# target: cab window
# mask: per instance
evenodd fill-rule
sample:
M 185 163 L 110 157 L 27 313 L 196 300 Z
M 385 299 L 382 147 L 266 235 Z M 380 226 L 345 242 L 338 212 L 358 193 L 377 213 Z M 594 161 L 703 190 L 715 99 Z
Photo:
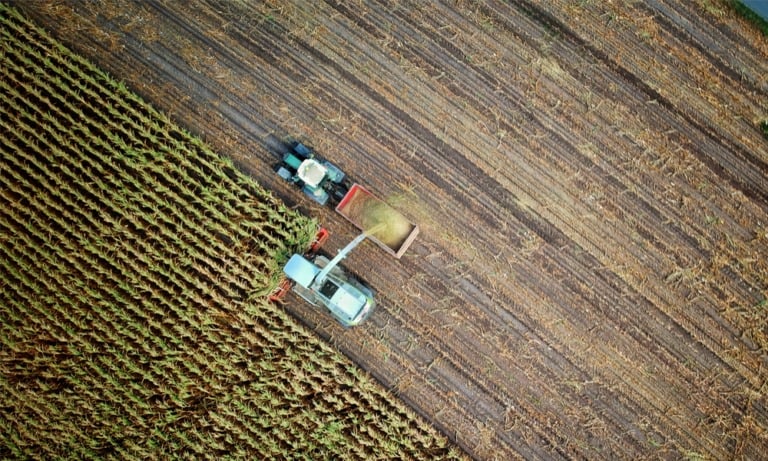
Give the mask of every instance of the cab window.
M 335 293 L 338 290 L 339 286 L 335 284 L 332 280 L 326 280 L 321 287 L 320 292 L 323 296 L 330 299 Z

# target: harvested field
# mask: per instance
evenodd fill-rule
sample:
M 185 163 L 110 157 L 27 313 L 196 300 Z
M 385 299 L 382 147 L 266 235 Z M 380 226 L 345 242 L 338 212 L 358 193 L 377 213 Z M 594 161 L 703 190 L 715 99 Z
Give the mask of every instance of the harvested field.
M 0 86 L 0 405 L 0 459 L 215 459 L 460 458 L 460 450 L 351 362 L 266 299 L 281 277 L 281 267 L 291 253 L 305 250 L 317 231 L 317 222 L 291 210 L 224 159 L 89 63 L 65 49 L 14 11 L 0 3 L 0 62 L 5 74 Z
M 768 114 L 768 40 L 731 10 L 725 0 L 619 2 L 548 0 L 413 2 L 192 0 L 188 2 L 107 0 L 14 1 L 64 42 L 93 60 L 251 172 L 261 184 L 315 216 L 334 233 L 328 247 L 341 247 L 356 231 L 333 211 L 317 208 L 277 179 L 271 171 L 281 139 L 298 137 L 421 226 L 421 234 L 401 260 L 395 260 L 373 245 L 362 245 L 346 262 L 378 292 L 379 308 L 364 326 L 347 331 L 293 297 L 286 307 L 396 393 L 477 459 L 760 459 L 768 446 L 768 142 L 763 130 Z

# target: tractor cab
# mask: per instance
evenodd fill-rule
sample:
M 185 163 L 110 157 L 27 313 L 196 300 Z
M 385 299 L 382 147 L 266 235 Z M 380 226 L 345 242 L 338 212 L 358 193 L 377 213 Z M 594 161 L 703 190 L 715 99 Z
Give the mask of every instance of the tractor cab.
M 348 188 L 344 183 L 345 173 L 329 161 L 317 158 L 312 151 L 301 143 L 296 143 L 291 150 L 283 155 L 282 160 L 275 168 L 279 176 L 285 180 L 299 185 L 305 194 L 322 205 L 326 204 L 330 198 L 335 199 L 334 203 L 340 201 L 346 193 Z

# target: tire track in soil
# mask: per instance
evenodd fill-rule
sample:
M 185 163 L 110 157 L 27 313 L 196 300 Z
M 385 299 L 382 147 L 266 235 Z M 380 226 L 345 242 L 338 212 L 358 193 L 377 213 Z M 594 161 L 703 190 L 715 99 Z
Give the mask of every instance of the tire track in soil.
M 738 161 L 732 171 L 725 166 L 731 164 L 730 159 L 722 156 L 716 156 L 700 149 L 692 149 L 698 159 L 705 164 L 715 173 L 725 179 L 735 188 L 764 208 L 768 210 L 768 193 L 764 179 L 768 172 L 768 164 L 741 146 L 733 143 L 680 109 L 665 97 L 605 53 L 583 39 L 564 23 L 542 8 L 523 0 L 513 0 L 520 11 L 527 12 L 545 28 L 555 30 L 569 40 L 575 49 L 584 49 L 611 70 L 624 79 L 650 100 L 654 100 L 677 120 L 683 120 L 694 129 L 719 145 L 727 152 L 735 154 Z M 504 17 L 494 10 L 488 8 L 483 11 L 496 18 L 499 23 L 504 23 Z M 719 70 L 727 72 L 727 68 L 722 63 L 718 63 Z M 754 175 L 754 170 L 762 174 Z M 689 129 L 683 131 L 690 133 Z M 509 24 L 509 30 L 513 30 Z
M 651 210 L 654 211 L 656 210 Z
M 353 81 L 356 87 L 360 88 L 373 99 L 385 106 L 386 109 L 396 114 L 400 118 L 405 120 L 407 125 L 412 127 L 417 126 L 416 122 L 401 111 L 378 96 L 374 90 L 358 81 L 354 81 L 354 77 L 339 67 L 335 67 L 338 73 L 342 75 L 347 81 Z M 466 377 L 482 388 L 488 389 L 488 385 L 475 380 L 474 376 L 480 376 L 480 373 L 475 369 L 468 371 L 448 356 L 444 355 L 445 359 L 450 362 L 452 366 L 463 372 L 458 375 Z M 448 185 L 435 170 L 432 174 L 428 175 L 429 179 L 439 187 L 445 190 L 456 189 Z M 329 67 L 334 64 L 324 56 L 317 54 L 315 50 L 303 43 L 299 43 L 307 53 L 313 54 L 316 58 L 325 60 Z M 435 145 L 437 141 L 433 134 L 424 128 L 420 127 L 419 132 L 428 134 L 432 142 L 427 142 L 426 145 Z M 417 317 L 411 317 L 403 325 L 420 325 L 422 329 L 426 329 Z M 481 217 L 489 223 L 497 221 L 490 210 Z M 435 349 L 438 351 L 451 350 L 446 343 L 438 343 Z M 473 363 L 476 359 L 467 359 L 460 361 L 466 364 Z M 240 41 L 247 40 L 246 36 L 240 36 L 236 38 Z M 445 291 L 447 287 L 441 287 L 440 291 Z M 465 172 L 470 173 L 472 169 L 466 169 Z M 476 207 L 468 207 L 468 208 L 476 210 Z M 492 391 L 486 393 L 493 395 Z M 452 157 L 459 155 L 455 153 Z M 379 129 L 386 129 L 383 126 Z M 426 162 L 422 165 L 427 166 Z M 368 116 L 363 118 L 367 120 Z
M 356 87 L 360 88 L 364 91 L 370 94 L 369 95 L 372 99 L 376 97 L 376 95 L 370 93 L 372 91 L 370 88 L 366 87 L 361 88 L 362 84 L 359 82 L 355 82 L 353 78 L 349 75 L 345 75 L 347 81 L 352 80 Z M 379 98 L 379 103 L 383 105 L 392 112 L 396 112 L 400 110 L 396 109 L 389 104 L 381 98 Z M 407 125 L 413 127 L 415 122 L 409 118 Z M 460 157 L 457 152 L 452 152 L 451 158 Z M 477 184 L 480 180 L 477 178 L 473 178 L 473 184 Z M 423 127 L 418 131 L 423 132 L 427 132 Z M 467 169 L 461 172 L 465 173 L 471 170 Z M 343 73 L 342 69 L 338 69 L 339 73 Z M 447 186 L 443 185 L 442 189 L 445 190 Z M 334 63 L 328 62 L 325 64 L 331 65 Z M 431 179 L 435 182 L 435 178 L 429 178 Z M 308 49 L 308 53 L 313 51 Z M 398 118 L 402 118 L 398 114 Z M 432 140 L 436 142 L 436 139 Z M 490 187 L 496 187 L 495 185 Z
M 708 251 L 702 249 L 697 241 L 677 226 L 672 225 L 670 234 L 666 240 L 672 241 L 675 237 L 684 239 L 683 241 L 698 252 L 695 256 L 698 259 L 709 259 L 711 255 Z M 578 156 L 574 147 L 560 138 L 556 144 L 562 147 L 567 144 L 571 153 L 571 157 L 582 160 L 582 166 L 591 171 L 595 170 L 599 172 L 598 179 L 610 182 L 615 178 L 607 173 L 601 168 L 596 166 L 591 160 Z M 631 202 L 635 205 L 640 204 L 647 213 L 654 218 L 654 221 L 661 222 L 664 220 L 660 211 L 650 205 L 647 201 L 641 199 L 633 191 L 628 194 L 633 199 L 637 198 Z M 638 228 L 636 229 L 664 253 L 672 253 L 663 241 L 649 231 Z M 593 261 L 584 265 L 588 267 L 592 266 Z M 617 190 L 617 192 L 626 192 L 626 190 Z M 678 260 L 678 264 L 683 265 Z
M 574 294 L 584 301 L 572 302 L 574 306 L 586 305 L 592 306 L 603 301 L 606 305 L 600 309 L 616 309 L 616 311 L 601 310 L 605 313 L 620 312 L 622 304 L 611 305 L 609 300 L 616 299 L 616 293 L 625 293 L 628 287 L 625 281 L 612 271 L 607 270 L 590 255 L 578 254 L 570 249 L 574 243 L 562 230 L 538 214 L 526 218 L 535 224 L 543 220 L 540 229 L 522 221 L 510 211 L 506 209 L 494 216 L 493 210 L 501 203 L 505 207 L 507 202 L 497 202 L 498 197 L 473 193 L 484 190 L 488 187 L 497 187 L 501 190 L 508 190 L 504 183 L 482 171 L 474 171 L 478 165 L 455 148 L 446 151 L 442 140 L 437 144 L 430 144 L 435 142 L 435 137 L 423 136 L 419 133 L 415 138 L 423 152 L 429 152 L 436 146 L 443 146 L 439 151 L 452 157 L 448 161 L 441 159 L 444 163 L 434 163 L 427 172 L 423 173 L 429 161 L 425 158 L 420 158 L 421 162 L 420 174 L 431 184 L 430 189 L 441 187 L 454 199 L 463 206 L 462 212 L 466 212 L 465 224 L 474 220 L 485 223 L 481 226 L 497 228 L 500 223 L 509 219 L 516 229 L 521 228 L 537 229 L 543 239 L 550 238 L 550 243 L 541 247 L 531 260 L 525 263 L 526 270 L 518 272 L 528 287 L 528 293 L 542 292 L 551 300 L 562 300 Z M 403 280 L 414 274 L 427 274 L 430 291 L 451 293 L 455 300 L 448 303 L 451 309 L 469 312 L 474 316 L 477 324 L 469 325 L 468 335 L 476 332 L 480 324 L 503 325 L 507 328 L 504 333 L 513 333 L 523 338 L 528 334 L 539 329 L 538 321 L 515 309 L 517 304 L 516 295 L 511 288 L 501 290 L 491 302 L 484 297 L 482 292 L 487 290 L 488 279 L 484 273 L 478 272 L 477 264 L 469 264 L 463 268 L 444 271 L 436 269 L 433 264 L 415 258 L 403 260 L 402 266 L 388 262 L 383 263 L 386 269 L 397 272 L 394 280 Z M 436 341 L 431 334 L 422 332 L 434 331 L 434 326 L 428 322 L 439 321 L 446 325 L 450 318 L 447 314 L 437 313 L 433 316 L 427 316 L 419 313 L 422 309 L 408 309 L 408 299 L 387 294 L 382 299 L 385 308 L 373 319 L 375 324 L 380 322 L 391 325 L 386 331 L 393 331 L 392 336 L 400 338 L 410 335 L 432 339 L 427 345 L 432 349 L 418 350 L 411 353 L 405 348 L 393 342 L 389 347 L 400 362 L 400 369 L 408 370 L 415 366 L 422 366 L 432 357 L 440 357 L 441 350 L 450 351 L 449 347 L 457 338 L 465 342 L 472 337 L 457 335 L 455 330 L 446 329 L 447 334 L 439 335 Z M 482 417 L 499 412 L 507 398 L 518 403 L 523 397 L 515 395 L 499 381 L 487 377 L 483 370 L 476 364 L 476 357 L 493 350 L 483 337 L 481 343 L 473 349 L 461 350 L 460 358 L 452 358 L 460 366 L 465 362 L 469 363 L 468 368 L 458 368 L 449 362 L 445 364 L 438 362 L 424 372 L 425 377 L 458 376 L 468 375 L 477 376 L 476 381 L 471 383 L 475 389 L 483 389 L 489 398 L 481 409 L 468 409 L 456 404 L 457 424 L 464 424 L 460 427 L 471 427 L 472 421 L 480 421 Z M 529 404 L 522 409 L 528 412 L 525 417 L 537 422 L 537 427 L 502 436 L 494 435 L 495 439 L 490 445 L 501 446 L 501 453 L 536 457 L 559 456 L 564 458 L 582 455 L 586 457 L 590 454 L 595 455 L 596 451 L 580 451 L 576 448 L 570 452 L 555 452 L 555 447 L 562 445 L 563 441 L 562 437 L 572 436 L 575 429 L 568 429 L 547 427 L 547 417 L 534 414 L 535 408 Z M 584 358 L 577 355 L 570 358 L 567 354 L 568 348 L 559 349 L 558 342 L 563 340 L 556 337 L 549 340 L 546 331 L 552 331 L 546 328 L 536 338 L 544 344 L 536 350 L 541 360 L 549 361 L 538 370 L 537 378 L 544 382 L 563 376 L 562 370 L 568 368 L 589 375 L 589 370 L 583 365 L 576 365 L 578 361 L 584 362 Z M 364 127 L 368 132 L 385 131 L 388 136 L 378 140 L 389 151 L 405 160 L 403 149 L 396 144 L 396 139 L 414 134 L 413 127 L 406 126 L 401 122 L 393 125 L 377 117 L 378 107 L 373 107 L 365 112 L 365 120 L 370 122 Z M 654 331 L 651 327 L 654 322 L 664 328 L 667 324 L 664 320 L 648 320 L 648 331 L 639 331 L 633 330 L 632 317 L 613 317 L 605 315 L 621 329 L 629 329 L 633 339 L 638 344 L 648 343 L 649 338 L 653 338 Z M 269 41 L 274 39 L 257 34 L 256 37 L 249 37 L 250 41 L 259 40 L 261 49 L 270 51 L 262 59 L 270 63 L 277 61 L 276 52 L 281 49 L 288 50 L 280 59 L 291 58 L 290 48 L 283 48 L 286 44 Z M 503 238 L 518 239 L 511 229 L 496 235 L 478 236 L 478 248 L 494 250 L 505 249 Z M 622 393 L 608 399 L 627 405 L 628 411 L 637 410 L 637 414 L 648 414 L 649 410 L 643 400 L 619 388 Z M 425 259 L 436 250 L 442 249 L 438 236 L 425 236 L 415 243 L 412 251 Z M 659 221 L 670 215 L 645 200 L 652 200 L 653 196 L 647 199 L 632 196 L 627 202 L 636 207 L 640 200 L 647 204 L 646 214 L 652 218 L 650 222 Z M 210 96 L 213 101 L 217 98 L 228 97 L 226 87 L 201 76 L 197 80 L 198 84 L 213 89 Z M 606 165 L 600 165 L 601 170 L 597 178 L 613 183 L 614 190 L 623 191 L 625 187 L 616 171 L 612 173 L 601 169 Z M 340 346 L 348 349 L 354 357 L 369 357 L 362 344 L 356 351 L 353 346 L 360 341 L 359 335 L 352 335 L 350 340 L 341 342 Z M 332 88 L 323 88 L 329 100 L 336 99 L 343 96 L 343 106 L 353 108 L 361 103 L 353 96 L 331 94 Z M 446 247 L 442 263 L 436 266 L 454 265 L 461 262 L 461 253 Z M 465 179 L 443 178 L 441 172 L 445 171 L 472 172 L 469 190 Z M 641 301 L 663 315 L 669 315 L 656 309 L 654 302 L 637 293 L 632 295 L 626 303 Z M 658 241 L 660 253 L 668 250 L 661 238 L 650 228 L 646 231 L 649 239 Z M 243 106 L 234 95 L 231 100 L 235 120 L 243 113 Z M 290 75 L 289 79 L 306 79 L 310 71 L 290 74 L 282 65 L 280 71 Z M 656 426 L 661 433 L 674 434 L 677 430 L 673 424 Z M 574 391 L 566 391 L 570 400 L 583 402 L 588 398 Z M 273 82 L 275 78 L 256 76 L 275 91 L 280 90 Z M 387 159 L 375 159 L 376 171 L 387 170 Z M 364 251 L 364 256 L 375 260 L 380 257 L 377 249 Z M 468 99 L 467 93 L 457 85 L 451 85 L 446 87 Z M 682 238 L 693 239 L 688 233 L 679 227 L 671 234 L 678 234 Z M 499 313 L 495 312 L 493 301 L 498 301 L 507 306 Z M 612 447 L 613 455 L 620 455 L 621 444 L 614 441 Z M 572 145 L 568 142 L 569 156 L 580 160 Z M 581 284 L 588 286 L 597 282 L 602 287 L 586 291 Z M 238 55 L 234 54 L 226 61 L 237 67 Z M 703 250 L 695 240 L 689 240 L 689 246 L 699 251 Z M 484 452 L 479 445 L 465 445 L 476 453 Z M 570 316 L 573 321 L 589 322 L 589 317 Z M 599 389 L 595 389 L 596 394 L 588 394 L 589 398 L 606 397 Z M 261 120 L 252 123 L 258 128 L 270 122 L 268 120 Z M 538 118 L 546 115 L 535 115 L 525 121 L 540 123 Z M 311 107 L 303 111 L 303 116 L 312 119 Z M 161 56 L 176 56 L 172 50 L 165 49 Z M 441 299 L 436 295 L 428 299 L 433 304 L 438 304 Z M 632 448 L 636 454 L 644 452 L 643 447 L 636 445 Z M 204 35 L 200 29 L 191 28 L 190 33 L 197 35 Z M 293 96 L 283 89 L 281 96 L 287 100 Z M 429 204 L 437 206 L 440 198 L 430 198 Z M 667 357 L 675 357 L 675 347 L 670 347 Z M 532 436 L 538 437 L 522 446 L 521 442 Z M 515 200 L 511 194 L 504 194 L 504 201 Z M 617 426 L 626 430 L 629 425 L 621 421 Z M 165 77 L 180 78 L 173 74 L 177 70 L 172 70 Z M 690 382 L 690 373 L 682 379 L 682 383 Z M 321 329 L 321 333 L 335 330 L 326 326 Z M 687 344 L 699 344 L 689 338 L 683 342 Z M 529 385 L 540 385 L 540 381 L 526 381 Z M 553 227 L 556 232 L 549 235 L 547 226 Z M 445 387 L 451 382 L 447 379 L 439 382 Z M 419 129 L 435 134 L 422 124 Z M 382 104 L 370 95 L 366 94 L 369 100 Z M 473 443 L 479 439 L 468 438 L 466 444 Z M 520 210 L 521 215 L 525 218 L 529 210 Z M 137 40 L 133 46 L 141 49 L 141 42 Z M 510 317 L 516 329 L 509 329 Z M 627 440 L 640 440 L 631 434 Z M 136 60 L 141 62 L 142 56 L 136 53 Z M 352 146 L 356 152 L 364 152 L 358 147 Z M 683 326 L 667 318 L 684 331 Z M 416 391 L 413 395 L 424 395 L 424 392 Z M 472 402 L 468 395 L 463 403 Z M 369 91 L 378 94 L 376 90 L 369 86 Z M 387 174 L 383 182 L 394 176 Z M 546 391 L 541 391 L 538 395 L 547 396 Z M 589 405 L 596 406 L 595 401 L 588 401 Z M 178 72 L 188 72 L 180 66 Z M 553 436 L 548 435 L 549 430 L 555 432 Z M 655 355 L 659 352 L 651 350 L 650 354 Z M 531 47 L 536 43 L 530 38 Z M 479 290 L 474 289 L 478 286 L 486 288 Z M 561 361 L 560 357 L 566 357 L 567 361 Z M 247 66 L 243 65 L 242 69 L 247 72 Z M 598 409 L 591 414 L 606 410 Z M 565 309 L 569 306 L 565 304 L 560 308 Z M 473 69 L 473 74 L 477 75 L 477 69 Z M 465 285 L 456 288 L 457 283 Z M 675 340 L 671 339 L 669 344 L 674 344 Z M 557 246 L 562 242 L 566 247 Z M 220 43 L 212 43 L 217 48 Z M 556 176 L 552 175 L 552 181 L 556 180 Z M 474 108 L 479 110 L 481 103 Z M 453 385 L 461 387 L 460 382 Z M 156 4 L 161 10 L 163 5 Z M 325 72 L 325 69 L 313 71 Z M 590 392 L 593 386 L 588 386 Z M 249 47 L 248 51 L 255 51 Z M 379 99 L 386 99 L 382 95 Z M 593 168 L 598 169 L 597 164 Z M 320 50 L 315 51 L 322 54 Z
M 703 258 L 707 259 L 711 256 L 707 251 L 698 255 L 697 258 Z M 649 232 L 648 236 L 650 242 L 651 240 L 656 246 L 659 239 L 655 238 L 651 239 L 651 235 Z M 687 241 L 693 246 L 696 247 L 694 244 L 695 240 L 692 240 L 694 236 L 690 236 Z M 672 234 L 685 234 L 679 228 Z M 660 222 L 661 220 L 661 215 L 658 215 Z M 651 209 L 649 212 L 654 212 L 656 211 Z M 681 267 L 685 267 L 682 264 Z M 663 248 L 659 248 L 663 250 Z M 715 344 L 717 343 L 712 343 Z
M 470 374 L 470 376 L 471 376 L 471 375 Z
M 715 54 L 709 50 L 716 50 L 722 55 L 727 51 L 720 44 L 713 40 L 709 40 L 708 37 L 697 34 L 690 26 L 690 21 L 687 28 L 681 22 L 682 17 L 677 10 L 667 7 L 661 2 L 653 0 L 649 0 L 647 4 L 637 3 L 631 6 L 648 15 L 652 15 L 655 21 L 662 25 L 664 30 L 670 33 L 682 43 L 687 44 L 705 58 L 714 68 L 723 73 L 734 86 L 743 87 L 750 92 L 757 93 L 765 93 L 765 88 L 760 88 L 753 79 L 746 79 L 722 57 Z M 750 46 L 749 42 L 744 44 L 751 48 L 753 53 L 758 54 L 756 48 Z M 678 16 L 678 21 L 670 17 L 673 13 Z M 711 28 L 712 23 L 707 21 Z
M 588 159 L 582 156 L 578 155 L 574 147 L 569 143 L 565 143 L 561 138 L 556 146 L 568 145 L 573 155 L 571 155 L 572 158 L 582 160 L 582 166 L 589 171 L 600 170 L 599 179 L 608 183 L 617 185 L 620 184 L 611 175 L 607 174 Z M 680 238 L 685 239 L 690 246 L 701 251 L 698 244 L 692 235 L 690 236 L 679 228 L 675 228 L 674 223 L 673 226 L 672 238 Z M 643 204 L 645 211 L 656 217 L 661 221 L 661 216 L 656 209 L 643 200 L 641 203 Z M 626 189 L 616 189 L 622 194 L 628 194 L 639 200 L 640 199 L 634 191 L 630 191 Z M 709 255 L 704 253 L 699 255 L 706 259 Z M 529 43 L 536 44 L 532 39 L 528 38 Z M 643 105 L 643 101 L 638 101 L 639 106 Z M 521 35 L 524 37 L 526 35 L 518 33 L 517 35 Z M 659 128 L 664 128 L 662 124 Z M 661 241 L 657 240 L 656 244 Z
M 643 203 L 643 204 L 646 209 L 652 216 L 655 215 L 658 217 L 658 211 L 650 206 L 647 202 Z M 677 230 L 672 234 L 681 236 L 684 238 L 688 238 L 687 234 L 686 234 L 679 229 L 675 229 Z M 672 323 L 668 317 L 665 320 L 664 324 L 668 324 Z M 588 266 L 594 267 L 594 261 L 590 261 L 587 265 Z M 654 238 L 654 240 L 657 245 L 661 243 L 659 239 Z M 709 256 L 705 253 L 702 255 L 698 255 L 706 258 Z M 689 243 L 692 243 L 695 248 L 695 241 L 689 240 Z M 678 329 L 684 331 L 680 325 L 678 325 Z M 621 328 L 625 329 L 627 325 L 622 325 Z M 649 305 L 651 304 L 647 301 L 643 304 Z M 601 177 L 606 178 L 602 174 Z M 661 249 L 666 251 L 666 248 Z M 693 340 L 692 336 L 690 339 Z
M 753 42 L 735 34 L 733 30 L 723 27 L 715 22 L 712 17 L 695 13 L 691 8 L 695 9 L 698 5 L 682 3 L 673 5 L 663 0 L 650 0 L 643 4 L 638 3 L 633 6 L 652 12 L 656 19 L 669 24 L 669 29 L 673 29 L 679 32 L 681 41 L 688 39 L 692 45 L 712 63 L 720 62 L 729 69 L 729 73 L 735 86 L 744 86 L 751 91 L 764 94 L 768 91 L 768 87 L 759 85 L 754 74 L 746 75 L 742 73 L 747 71 L 755 63 L 751 61 L 748 66 L 738 60 L 754 61 L 752 57 L 761 56 L 760 48 Z M 738 56 L 728 51 L 737 46 L 746 51 Z M 696 30 L 694 23 L 698 26 L 706 23 L 708 36 L 702 31 Z

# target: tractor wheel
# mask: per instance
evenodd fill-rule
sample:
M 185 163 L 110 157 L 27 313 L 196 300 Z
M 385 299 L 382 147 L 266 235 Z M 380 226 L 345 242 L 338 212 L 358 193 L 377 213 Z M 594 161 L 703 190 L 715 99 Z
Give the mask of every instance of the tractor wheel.
M 294 153 L 298 155 L 302 160 L 310 158 L 312 154 L 311 150 L 301 143 L 296 143 L 294 144 L 293 149 Z
M 294 175 L 284 164 L 277 164 L 274 169 L 277 174 L 283 179 L 290 182 Z

